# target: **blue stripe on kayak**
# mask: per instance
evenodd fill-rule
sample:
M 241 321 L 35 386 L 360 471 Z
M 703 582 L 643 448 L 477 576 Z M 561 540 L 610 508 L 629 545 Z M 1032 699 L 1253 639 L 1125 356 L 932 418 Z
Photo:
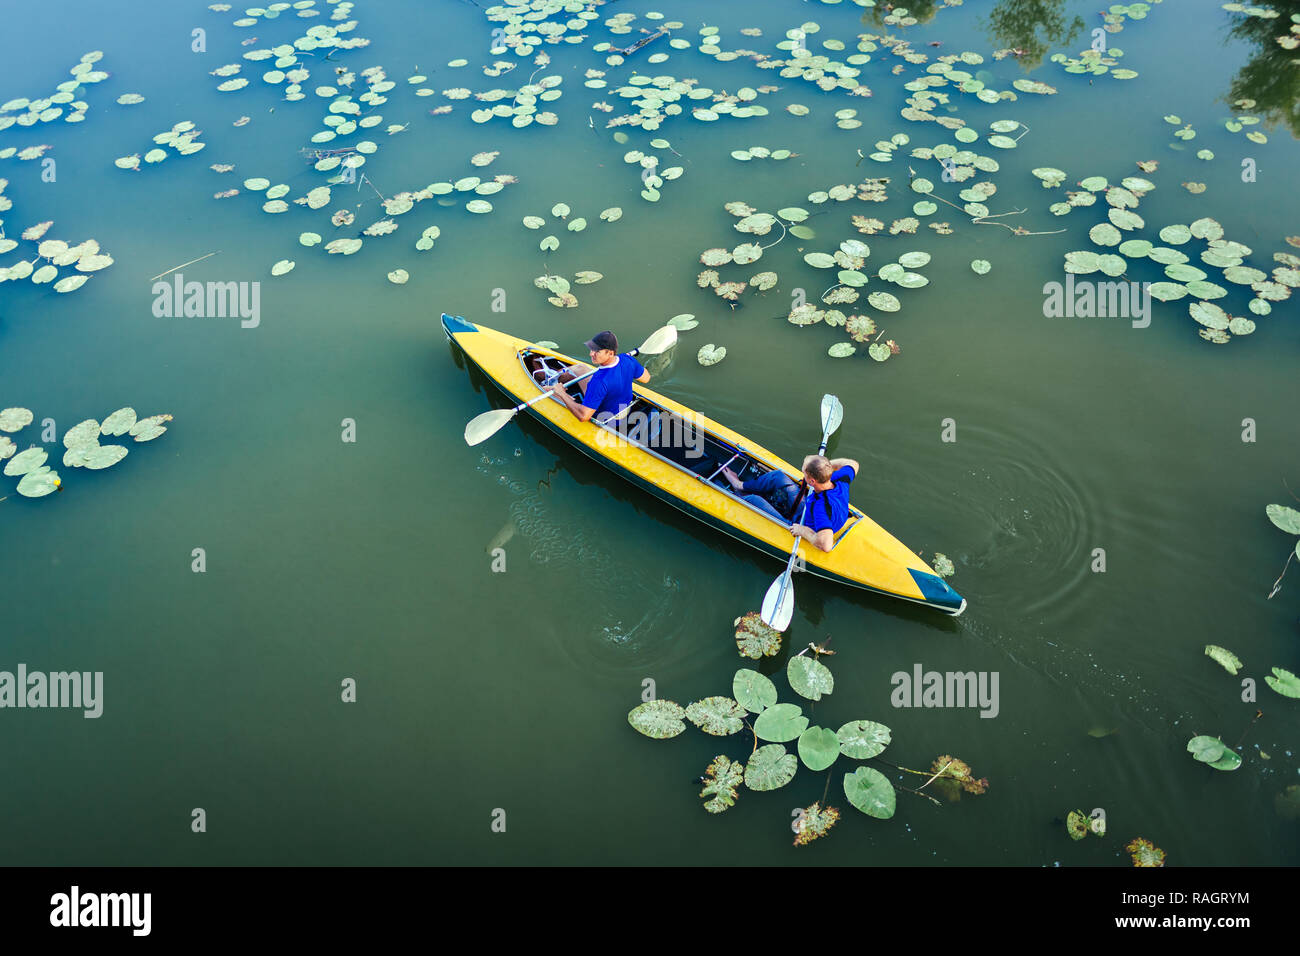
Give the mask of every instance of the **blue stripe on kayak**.
M 450 336 L 458 333 L 478 331 L 476 327 L 459 316 L 453 316 L 443 313 L 442 316 L 442 324 L 446 333 Z
M 941 578 L 935 575 L 915 569 L 908 569 L 911 575 L 928 602 L 939 606 L 957 609 L 964 603 L 964 599 Z

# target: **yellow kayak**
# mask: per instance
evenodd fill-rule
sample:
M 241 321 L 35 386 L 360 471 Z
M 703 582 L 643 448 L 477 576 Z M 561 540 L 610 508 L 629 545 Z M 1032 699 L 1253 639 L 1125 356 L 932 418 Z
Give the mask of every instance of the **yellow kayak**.
M 606 422 L 580 422 L 555 397 L 532 405 L 526 410 L 557 436 L 626 479 L 682 511 L 785 563 L 789 556 L 792 539 L 788 524 L 749 504 L 733 492 L 720 473 L 725 464 L 747 481 L 771 469 L 781 469 L 797 483 L 802 477 L 800 470 L 742 435 L 649 388 L 634 383 L 635 402 L 621 415 Z M 799 567 L 822 578 L 928 606 L 953 616 L 963 613 L 967 603 L 932 568 L 860 510 L 850 505 L 850 518 L 828 553 L 801 542 Z M 536 398 L 559 369 L 576 361 L 561 353 L 445 313 L 441 320 L 447 337 L 513 401 L 519 403 Z

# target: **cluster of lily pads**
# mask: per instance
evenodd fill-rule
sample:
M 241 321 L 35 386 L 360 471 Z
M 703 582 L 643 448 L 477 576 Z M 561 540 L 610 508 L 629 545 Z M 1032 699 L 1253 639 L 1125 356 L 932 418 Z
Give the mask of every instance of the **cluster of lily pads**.
M 136 442 L 150 441 L 166 432 L 165 422 L 173 419 L 168 413 L 138 420 L 134 409 L 127 407 L 116 411 L 100 422 L 91 418 L 70 428 L 62 439 L 66 450 L 62 460 L 64 467 L 102 470 L 122 460 L 128 452 L 127 446 L 118 444 L 100 445 L 100 435 L 118 437 L 129 434 Z M 0 460 L 7 460 L 3 470 L 4 475 L 19 478 L 16 491 L 26 497 L 42 497 L 62 488 L 59 473 L 46 464 L 49 454 L 44 448 L 33 446 L 20 452 L 8 435 L 0 435 Z M 0 410 L 0 432 L 16 433 L 32 423 L 34 415 L 28 408 L 12 407 Z
M 623 158 L 625 163 L 638 165 L 642 168 L 641 179 L 643 186 L 641 193 L 642 198 L 649 202 L 656 202 L 660 199 L 661 191 L 665 181 L 677 180 L 685 171 L 683 166 L 671 166 L 660 169 L 660 157 L 634 149 L 626 153 Z M 670 148 L 669 140 L 657 138 L 650 142 L 651 148 L 660 149 Z
M 1069 206 L 1092 205 L 1096 197 L 1084 198 L 1087 194 L 1103 194 L 1108 207 L 1107 221 L 1093 226 L 1088 233 L 1092 243 L 1104 249 L 1117 248 L 1118 254 L 1107 252 L 1076 251 L 1065 254 L 1065 271 L 1081 275 L 1100 271 L 1110 276 L 1126 275 L 1130 259 L 1145 257 L 1163 266 L 1168 280 L 1150 284 L 1150 294 L 1164 303 L 1190 296 L 1200 300 L 1189 305 L 1190 316 L 1201 325 L 1200 336 L 1215 344 L 1226 344 L 1233 335 L 1248 335 L 1256 328 L 1252 319 L 1232 316 L 1212 301 L 1228 296 L 1228 289 L 1210 280 L 1208 272 L 1190 263 L 1190 256 L 1176 248 L 1195 238 L 1205 241 L 1208 247 L 1200 253 L 1201 264 L 1220 270 L 1228 283 L 1249 287 L 1255 295 L 1248 307 L 1256 315 L 1269 315 L 1272 303 L 1290 298 L 1291 289 L 1300 286 L 1300 257 L 1287 253 L 1276 253 L 1274 258 L 1279 264 L 1270 275 L 1243 262 L 1254 251 L 1244 244 L 1224 238 L 1224 230 L 1216 220 L 1205 216 L 1189 224 L 1169 224 L 1158 231 L 1161 247 L 1144 238 L 1124 238 L 1124 233 L 1145 229 L 1145 221 L 1135 210 L 1141 199 L 1156 186 L 1142 177 L 1125 177 L 1118 186 L 1098 175 L 1079 181 L 1084 193 L 1071 193 Z
M 579 304 L 577 298 L 570 290 L 571 286 L 570 281 L 562 276 L 548 274 L 534 278 L 534 284 L 537 288 L 549 291 L 553 294 L 546 301 L 558 308 L 574 308 Z M 573 280 L 574 284 L 582 285 L 595 283 L 604 277 L 601 273 L 588 270 L 576 272 Z
M 153 142 L 159 145 L 143 154 L 143 161 L 148 164 L 162 163 L 169 155 L 164 147 L 170 147 L 180 155 L 190 155 L 204 149 L 206 144 L 196 139 L 203 131 L 196 129 L 194 122 L 186 120 L 176 123 L 171 129 L 157 134 L 153 138 Z M 117 158 L 114 163 L 119 169 L 140 171 L 141 155 L 137 153 Z
M 566 202 L 555 203 L 551 210 L 552 215 L 566 224 L 567 231 L 577 233 L 585 230 L 588 224 L 586 217 L 569 218 L 573 210 Z M 621 207 L 614 206 L 601 211 L 598 217 L 602 221 L 610 223 L 618 221 L 624 215 Z M 544 217 L 533 215 L 526 215 L 521 222 L 528 229 L 539 229 L 548 224 Z M 556 235 L 548 234 L 539 242 L 539 248 L 543 251 L 555 251 L 561 243 Z
M 800 763 L 813 773 L 830 772 L 841 756 L 858 762 L 880 757 L 893 738 L 889 727 L 874 721 L 859 719 L 842 724 L 837 730 L 813 725 L 800 704 L 779 703 L 777 685 L 757 670 L 742 667 L 733 675 L 731 696 L 710 696 L 684 707 L 671 700 L 654 700 L 640 704 L 628 714 L 628 722 L 642 735 L 663 740 L 683 733 L 687 720 L 709 735 L 726 738 L 747 728 L 753 736 L 752 752 L 744 759 L 718 754 L 701 777 L 705 811 L 717 814 L 734 806 L 742 785 L 753 792 L 768 792 L 787 786 L 796 776 Z M 896 786 L 877 768 L 860 764 L 842 775 L 843 796 L 862 813 L 881 820 L 895 816 Z M 916 790 L 898 788 L 940 802 L 922 791 L 932 783 L 952 801 L 963 793 L 981 794 L 987 791 L 988 779 L 976 779 L 968 764 L 945 754 L 934 761 L 930 771 L 894 768 L 930 778 Z M 785 671 L 790 688 L 803 699 L 815 702 L 834 691 L 834 678 L 829 668 L 819 659 L 825 649 L 813 646 L 788 660 Z M 796 845 L 803 845 L 825 835 L 840 817 L 838 809 L 817 802 L 804 809 L 795 825 Z M 797 754 L 788 752 L 785 745 L 794 742 Z
M 62 239 L 43 238 L 52 224 L 51 220 L 35 224 L 21 232 L 21 239 L 38 243 L 35 256 L 31 261 L 24 258 L 7 267 L 0 266 L 0 282 L 30 278 L 32 282 L 39 285 L 52 283 L 52 288 L 58 293 L 68 293 L 80 288 L 90 278 L 89 274 L 113 265 L 114 259 L 102 251 L 97 240 L 89 239 L 72 246 Z M 12 251 L 20 245 L 17 240 L 0 237 L 0 254 Z M 7 210 L 9 201 L 2 195 L 8 180 L 0 178 L 0 211 Z M 60 276 L 60 269 L 70 266 L 77 271 Z
M 78 97 L 78 93 L 84 93 L 84 87 L 103 81 L 111 75 L 107 72 L 96 68 L 96 64 L 104 57 L 102 51 L 92 51 L 82 56 L 79 62 L 69 70 L 74 79 L 60 82 L 50 96 L 35 98 L 19 97 L 0 104 L 0 132 L 15 125 L 25 127 L 51 122 L 62 116 L 65 122 L 76 123 L 84 120 L 89 105 Z M 139 99 L 119 98 L 119 102 L 138 103 Z

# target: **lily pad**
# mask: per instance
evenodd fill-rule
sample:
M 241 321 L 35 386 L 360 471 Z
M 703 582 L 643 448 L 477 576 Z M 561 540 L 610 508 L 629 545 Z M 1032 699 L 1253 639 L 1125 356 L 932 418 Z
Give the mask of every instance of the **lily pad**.
M 1220 664 L 1231 674 L 1236 674 L 1243 663 L 1231 651 L 1216 645 L 1205 645 L 1204 653 Z
M 829 669 L 819 661 L 809 656 L 792 656 L 788 662 L 787 669 L 787 676 L 792 689 L 802 697 L 815 701 L 821 699 L 823 695 L 832 693 L 834 688 L 833 676 Z
M 736 733 L 744 726 L 745 709 L 734 700 L 723 696 L 712 696 L 689 704 L 685 711 L 686 718 L 707 734 L 715 736 L 725 736 Z
M 893 787 L 885 776 L 879 771 L 869 767 L 859 767 L 855 772 L 844 775 L 843 784 L 845 795 L 856 808 L 868 815 L 878 819 L 890 819 L 894 815 L 896 807 L 896 794 Z
M 986 275 L 991 269 L 991 264 L 986 260 L 977 259 L 971 262 L 971 269 L 978 275 Z
M 749 612 L 733 622 L 736 627 L 735 638 L 741 656 L 757 660 L 763 656 L 772 657 L 780 652 L 782 641 L 782 633 L 763 623 L 759 612 Z M 693 323 L 693 317 L 689 317 Z
M 701 366 L 711 366 L 717 364 L 725 358 L 727 349 L 723 346 L 715 346 L 712 342 L 700 348 L 697 354 L 697 360 Z
M 731 760 L 724 755 L 717 755 L 703 776 L 704 786 L 700 793 L 700 797 L 711 796 L 703 808 L 710 813 L 720 813 L 734 805 L 739 787 L 743 781 L 745 766 L 740 762 Z
M 21 478 L 16 487 L 17 492 L 26 497 L 42 497 L 51 493 L 59 487 L 60 481 L 57 472 L 46 467 L 27 473 Z
M 100 434 L 115 437 L 128 433 L 137 421 L 137 415 L 134 409 L 130 407 L 124 407 L 112 413 L 105 419 L 100 427 Z
M 830 767 L 840 755 L 839 741 L 834 731 L 820 727 L 810 727 L 802 733 L 798 739 L 798 754 L 803 763 L 812 771 L 819 772 Z
M 891 729 L 884 725 L 870 720 L 854 720 L 843 725 L 836 731 L 841 753 L 853 759 L 869 759 L 882 753 L 891 742 Z
M 733 697 L 738 704 L 751 713 L 760 714 L 769 707 L 777 702 L 778 696 L 777 689 L 770 679 L 758 671 L 750 668 L 739 668 L 733 678 Z
M 1300 535 L 1300 512 L 1291 507 L 1277 504 L 1268 504 L 1265 509 L 1267 517 L 1278 528 L 1290 534 Z M 0 429 L 11 431 L 16 430 L 11 428 L 4 428 L 3 413 L 0 413 Z
M 15 432 L 25 427 L 33 421 L 34 415 L 29 409 L 18 407 L 11 407 L 0 410 L 0 431 L 9 432 Z
M 292 271 L 297 262 L 291 260 L 283 259 L 276 262 L 271 269 L 272 276 L 280 276 Z
M 785 747 L 778 742 L 758 748 L 751 756 L 745 768 L 744 781 L 749 789 L 757 791 L 771 791 L 784 786 L 790 782 L 797 773 L 798 761 L 795 755 L 787 753 Z
M 17 454 L 6 462 L 3 472 L 5 476 L 17 476 L 26 474 L 41 467 L 48 458 L 48 453 L 42 448 L 29 448 Z
M 773 742 L 782 743 L 796 739 L 808 726 L 809 722 L 798 705 L 785 703 L 779 703 L 769 707 L 760 714 L 754 724 L 754 732 L 761 739 Z
M 682 719 L 686 714 L 686 710 L 676 703 L 668 700 L 654 700 L 642 704 L 628 713 L 628 721 L 638 732 L 655 739 L 667 739 L 676 736 L 685 731 L 685 724 Z
M 1284 669 L 1277 667 L 1272 667 L 1272 676 L 1266 676 L 1265 680 L 1274 691 L 1284 696 L 1292 698 L 1300 698 L 1300 679 L 1294 674 Z

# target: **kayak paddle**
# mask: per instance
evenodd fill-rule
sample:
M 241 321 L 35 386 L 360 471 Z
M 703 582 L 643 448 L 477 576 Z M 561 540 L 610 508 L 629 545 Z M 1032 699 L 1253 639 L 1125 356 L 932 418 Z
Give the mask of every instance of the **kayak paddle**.
M 488 439 L 525 408 L 552 396 L 550 389 L 545 389 L 538 396 L 511 409 L 494 409 L 478 415 L 467 424 L 464 435 L 467 445 L 474 446 Z M 631 356 L 639 354 L 656 355 L 668 351 L 677 341 L 677 329 L 669 324 L 657 330 L 648 337 L 641 347 L 624 354 Z M 594 369 L 571 380 L 578 381 L 595 374 L 598 369 Z
M 784 572 L 770 586 L 764 598 L 760 617 L 763 623 L 782 633 L 787 628 L 792 618 L 794 606 L 794 594 L 792 574 L 801 538 L 797 536 Z M 837 430 L 843 419 L 843 407 L 837 397 L 826 393 L 821 402 L 821 418 L 823 432 L 818 454 L 824 454 L 831 435 Z M 795 503 L 795 514 L 807 491 L 806 478 L 801 483 L 801 489 Z

